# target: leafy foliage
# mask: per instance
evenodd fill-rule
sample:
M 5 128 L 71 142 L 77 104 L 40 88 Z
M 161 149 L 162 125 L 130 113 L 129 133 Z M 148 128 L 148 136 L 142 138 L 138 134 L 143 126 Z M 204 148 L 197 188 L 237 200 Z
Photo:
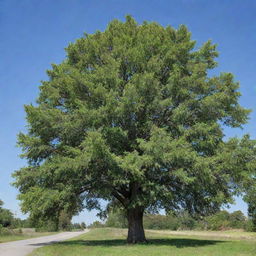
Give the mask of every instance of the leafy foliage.
M 246 186 L 245 191 L 246 189 L 246 194 L 244 198 L 245 200 L 248 204 L 248 215 L 251 221 L 251 225 L 250 230 L 252 231 L 256 231 L 256 183 L 255 176 L 252 176 L 250 180 L 250 186 Z
M 86 225 L 85 222 L 82 222 L 80 226 L 81 226 L 81 229 L 86 229 Z
M 250 163 L 252 167 L 251 170 L 245 178 L 242 183 L 243 185 L 244 194 L 244 198 L 243 198 L 248 204 L 248 215 L 250 220 L 250 224 L 248 228 L 251 231 L 256 231 L 256 171 L 254 167 L 255 166 L 255 162 L 252 162 Z M 254 145 L 251 145 L 251 148 L 255 148 Z M 256 154 L 254 154 L 254 159 L 256 155 Z
M 14 217 L 12 213 L 9 209 L 6 209 L 2 207 L 3 205 L 3 201 L 0 200 L 0 226 L 4 227 L 8 227 L 11 226 L 12 222 L 14 221 Z
M 234 212 L 230 214 L 229 218 L 230 222 L 230 226 L 233 228 L 239 228 L 237 229 L 245 228 L 246 218 L 242 212 L 238 210 L 239 211 L 234 211 Z
M 243 213 L 240 211 L 235 211 L 231 213 L 224 211 L 220 211 L 202 219 L 196 219 L 191 216 L 186 212 L 177 212 L 174 214 L 163 215 L 157 214 L 146 214 L 144 217 L 143 225 L 145 229 L 162 230 L 219 230 L 240 229 L 244 229 L 248 231 L 252 231 L 250 226 L 251 226 L 250 220 L 247 220 Z M 127 228 L 128 226 L 126 218 L 122 212 L 111 212 L 109 215 L 105 224 L 105 227 L 123 228 Z
M 99 221 L 95 221 L 87 227 L 92 228 L 103 228 L 104 226 L 105 225 L 101 222 Z
M 123 228 L 127 228 L 128 226 L 126 214 L 124 211 L 120 210 L 116 209 L 118 210 L 113 210 L 109 212 L 105 225 L 107 227 Z
M 164 230 L 166 229 L 171 230 L 177 230 L 179 227 L 180 223 L 179 223 L 177 218 L 173 216 L 169 215 L 170 216 L 160 215 L 152 215 L 148 214 L 150 215 L 145 215 L 144 218 L 143 225 L 145 229 L 149 229 Z
M 64 211 L 63 210 L 60 214 L 58 222 L 58 226 L 59 230 L 71 230 L 71 216 L 67 213 Z
M 242 212 L 240 211 L 236 211 L 232 213 L 228 213 L 227 211 L 220 211 L 214 215 L 206 218 L 207 228 L 211 230 L 219 230 L 232 229 L 230 228 L 237 229 L 242 229 L 246 228 L 246 219 Z
M 241 127 L 247 120 L 249 111 L 239 105 L 239 85 L 230 73 L 222 73 L 218 76 L 209 76 L 207 72 L 217 66 L 215 59 L 218 55 L 215 45 L 208 41 L 199 48 L 195 46 L 190 33 L 184 25 L 176 29 L 169 26 L 165 28 L 158 24 L 145 22 L 139 26 L 129 15 L 124 23 L 114 19 L 105 31 L 85 36 L 66 47 L 67 57 L 61 64 L 55 65 L 47 72 L 50 80 L 42 82 L 36 105 L 25 105 L 27 116 L 28 134 L 19 133 L 18 142 L 23 150 L 22 156 L 28 160 L 28 166 L 15 172 L 16 186 L 20 191 L 19 198 L 22 202 L 22 211 L 31 213 L 32 218 L 50 218 L 57 219 L 62 211 L 68 212 L 71 216 L 85 208 L 102 210 L 100 203 L 101 198 L 111 203 L 119 203 L 125 209 L 138 209 L 141 213 L 146 209 L 153 212 L 163 208 L 169 211 L 186 209 L 191 215 L 205 215 L 216 212 L 222 204 L 232 202 L 232 196 L 239 192 L 238 184 L 252 168 L 253 143 L 247 135 L 241 140 L 235 138 L 225 141 L 222 126 Z

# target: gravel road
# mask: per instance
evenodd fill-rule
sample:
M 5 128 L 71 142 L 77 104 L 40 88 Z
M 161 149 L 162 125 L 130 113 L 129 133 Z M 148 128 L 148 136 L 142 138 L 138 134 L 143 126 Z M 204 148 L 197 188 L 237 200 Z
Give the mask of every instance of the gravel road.
M 32 252 L 34 249 L 53 243 L 61 241 L 72 238 L 85 233 L 89 231 L 87 230 L 83 230 L 85 231 L 73 232 L 65 232 L 53 235 L 29 239 L 10 242 L 4 243 L 0 243 L 0 256 L 25 256 Z

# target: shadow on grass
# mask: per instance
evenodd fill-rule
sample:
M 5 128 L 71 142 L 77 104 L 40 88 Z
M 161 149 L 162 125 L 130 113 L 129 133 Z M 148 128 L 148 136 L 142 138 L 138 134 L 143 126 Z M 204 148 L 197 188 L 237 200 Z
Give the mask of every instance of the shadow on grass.
M 165 245 L 174 246 L 177 248 L 192 247 L 198 247 L 212 245 L 225 242 L 226 241 L 212 240 L 201 240 L 193 239 L 177 238 L 173 238 L 175 239 L 169 238 L 171 239 L 149 239 L 147 243 L 141 245 L 145 246 L 152 245 L 157 246 L 161 246 Z M 71 245 L 75 245 L 94 246 L 112 247 L 117 246 L 124 246 L 128 245 L 125 240 L 119 239 L 114 239 L 112 240 L 75 240 L 59 242 L 58 244 L 61 244 L 66 246 Z

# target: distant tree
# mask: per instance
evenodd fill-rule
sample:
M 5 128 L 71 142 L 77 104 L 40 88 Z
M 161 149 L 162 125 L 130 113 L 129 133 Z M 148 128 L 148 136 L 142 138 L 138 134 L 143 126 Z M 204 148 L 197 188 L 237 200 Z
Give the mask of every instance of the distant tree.
M 94 221 L 93 223 L 89 225 L 89 228 L 101 228 L 105 226 L 102 222 L 98 221 Z
M 153 214 L 147 214 L 144 216 L 143 223 L 144 227 L 147 229 L 166 230 L 164 229 L 171 230 L 176 230 L 180 227 L 180 223 L 178 218 L 174 216 L 170 215 L 165 216 L 167 215 Z
M 195 228 L 196 226 L 196 220 L 186 211 L 179 211 L 177 214 L 177 215 L 179 222 L 179 229 L 187 230 L 191 230 Z
M 256 232 L 256 206 L 255 202 L 251 201 L 250 201 L 248 205 L 248 214 L 252 223 L 252 231 Z
M 59 230 L 70 230 L 71 228 L 71 217 L 67 212 L 63 211 L 61 211 L 60 214 L 59 218 L 58 223 Z M 80 226 L 79 227 L 80 229 Z
M 244 199 L 248 204 L 248 213 L 249 219 L 251 223 L 251 231 L 252 231 L 256 232 L 256 176 L 254 175 L 249 179 L 249 183 L 250 184 L 246 183 L 245 192 L 246 193 Z
M 74 224 L 71 224 L 72 229 L 74 229 L 78 230 L 82 229 L 81 224 L 77 223 L 72 223 Z
M 23 220 L 22 221 L 22 227 L 25 228 L 36 228 L 38 223 L 38 221 L 35 221 L 30 218 L 32 217 L 29 217 Z
M 19 218 L 13 218 L 12 222 L 11 223 L 11 228 L 16 228 L 14 229 L 18 228 L 22 228 L 23 227 L 22 224 L 22 220 Z
M 122 210 L 115 209 L 115 210 L 110 211 L 107 218 L 105 225 L 105 226 L 109 227 L 122 228 L 128 228 L 127 217 L 124 211 Z
M 11 226 L 12 222 L 14 221 L 14 217 L 12 212 L 8 209 L 6 209 L 2 207 L 3 205 L 3 201 L 0 200 L 0 225 L 4 227 L 8 227 Z
M 0 224 L 4 227 L 6 227 L 11 226 L 12 222 L 14 219 L 13 215 L 11 211 L 7 209 L 1 209 L 0 212 Z
M 60 64 L 52 66 L 52 70 L 48 70 L 49 80 L 42 83 L 36 105 L 25 105 L 28 125 L 28 134 L 19 133 L 19 144 L 23 150 L 23 157 L 28 160 L 28 166 L 15 172 L 16 186 L 20 192 L 19 198 L 22 202 L 22 210 L 36 217 L 58 218 L 63 209 L 72 216 L 85 208 L 103 210 L 100 203 L 101 198 L 110 203 L 117 202 L 126 211 L 128 223 L 128 243 L 144 242 L 143 215 L 145 211 L 156 211 L 163 208 L 167 211 L 179 209 L 186 210 L 192 215 L 205 215 L 216 212 L 223 203 L 229 203 L 238 191 L 238 184 L 251 167 L 249 163 L 253 157 L 253 149 L 248 146 L 251 142 L 248 136 L 242 138 L 224 139 L 223 127 L 240 127 L 247 122 L 249 110 L 245 109 L 239 105 L 239 85 L 230 73 L 222 73 L 218 76 L 209 76 L 207 72 L 217 66 L 215 59 L 218 55 L 214 45 L 209 41 L 199 48 L 195 46 L 190 33 L 184 25 L 176 29 L 169 26 L 165 28 L 155 22 L 138 24 L 129 15 L 124 23 L 117 20 L 112 21 L 104 32 L 98 31 L 94 34 L 86 35 L 67 47 L 67 58 Z
M 229 229 L 230 227 L 230 216 L 228 212 L 226 211 L 220 211 L 206 218 L 207 226 L 208 229 L 213 230 L 222 230 Z
M 248 207 L 248 214 L 249 220 L 248 222 L 250 231 L 255 231 L 256 233 L 256 170 L 252 168 L 252 171 L 249 172 L 243 180 L 243 188 L 244 196 L 243 198 L 246 203 L 247 201 Z M 252 167 L 256 166 L 256 157 L 254 161 L 255 162 L 250 163 Z M 255 149 L 255 145 L 253 143 L 251 146 L 252 149 L 254 147 Z
M 81 228 L 84 229 L 86 229 L 86 225 L 85 222 L 82 222 L 81 224 Z
M 230 227 L 233 228 L 245 228 L 246 222 L 246 218 L 243 213 L 239 210 L 240 211 L 235 211 L 232 213 L 230 213 L 229 219 L 230 223 Z

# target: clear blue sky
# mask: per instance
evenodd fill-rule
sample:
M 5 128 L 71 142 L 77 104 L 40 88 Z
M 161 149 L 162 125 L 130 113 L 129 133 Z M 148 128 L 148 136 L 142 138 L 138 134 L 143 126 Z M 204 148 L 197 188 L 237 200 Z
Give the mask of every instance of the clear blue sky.
M 20 151 L 16 146 L 16 136 L 19 131 L 25 130 L 25 117 L 23 105 L 33 103 L 38 94 L 38 86 L 41 80 L 47 79 L 45 72 L 50 67 L 50 63 L 60 63 L 65 57 L 64 49 L 69 43 L 82 36 L 84 32 L 91 33 L 97 30 L 104 30 L 109 21 L 115 18 L 123 20 L 126 14 L 131 14 L 139 23 L 145 20 L 156 21 L 164 26 L 171 25 L 177 28 L 179 24 L 187 25 L 198 45 L 211 38 L 217 44 L 220 55 L 218 59 L 219 65 L 215 72 L 225 71 L 234 73 L 236 80 L 240 82 L 242 95 L 240 103 L 244 106 L 253 110 L 250 122 L 241 130 L 237 129 L 233 131 L 226 129 L 227 136 L 240 136 L 244 133 L 249 133 L 255 139 L 256 103 L 256 21 L 255 17 L 256 9 L 256 1 L 252 0 L 156 0 L 67 0 L 0 0 L 0 112 L 1 116 L 0 133 L 0 198 L 5 201 L 5 206 L 15 212 L 20 216 L 19 203 L 16 199 L 17 191 L 9 184 L 12 182 L 11 173 L 26 164 L 24 160 L 18 158 Z M 88 223 L 95 219 L 95 212 L 88 213 L 84 212 L 73 220 L 78 221 L 84 221 Z M 241 199 L 237 199 L 237 205 L 232 206 L 231 210 L 239 209 L 246 212 L 246 206 Z

